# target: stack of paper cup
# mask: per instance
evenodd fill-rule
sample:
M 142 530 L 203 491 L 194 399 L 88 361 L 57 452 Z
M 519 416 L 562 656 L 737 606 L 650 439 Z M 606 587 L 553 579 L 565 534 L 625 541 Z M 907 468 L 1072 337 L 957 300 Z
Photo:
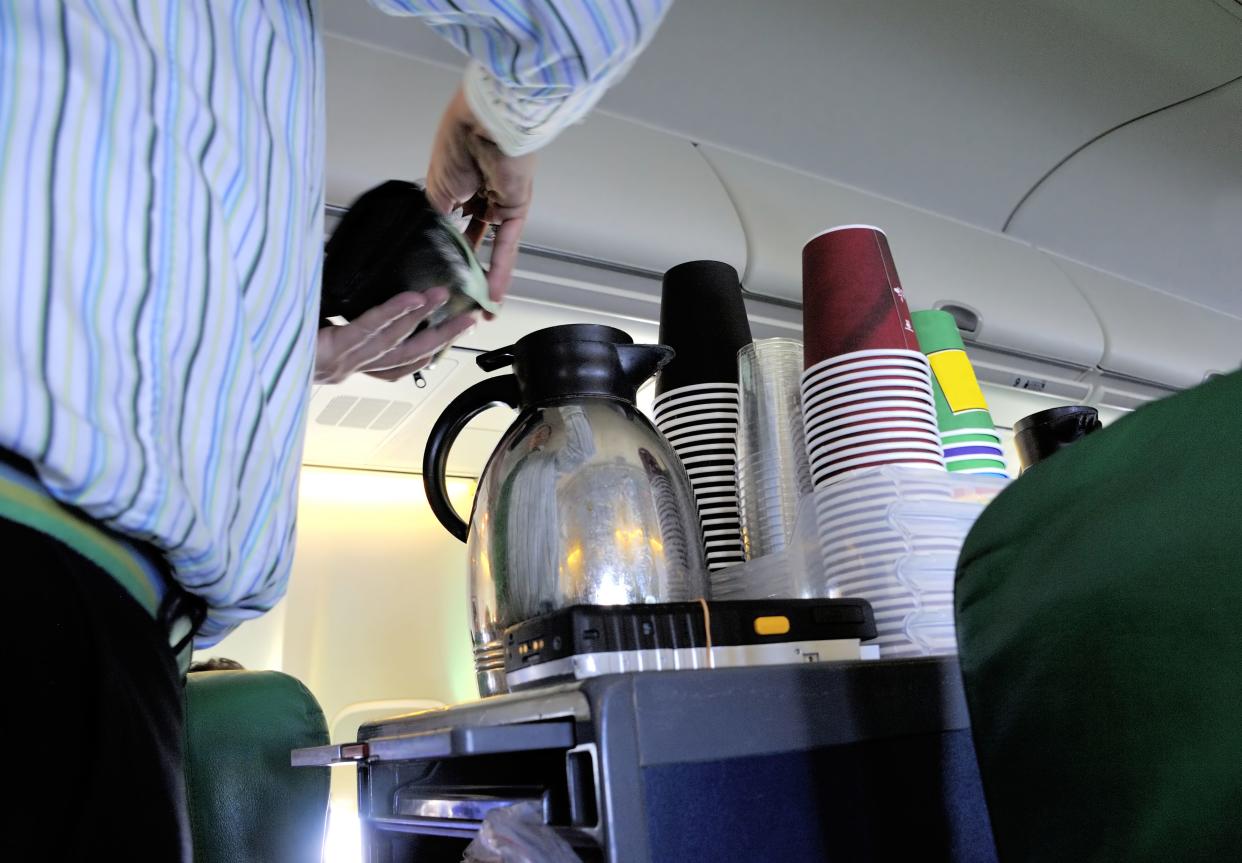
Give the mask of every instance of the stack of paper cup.
M 867 599 L 874 609 L 881 658 L 891 658 L 950 653 L 956 650 L 953 607 L 953 591 L 957 559 L 966 536 L 987 504 L 1003 489 L 1007 480 L 890 465 L 850 474 L 847 478 L 818 489 L 802 499 L 793 536 L 784 552 L 760 558 L 725 572 L 713 574 L 713 597 L 723 599 L 757 599 L 773 597 L 843 597 Z
M 912 319 L 922 351 L 927 355 L 932 373 L 932 385 L 938 425 L 947 468 L 951 472 L 980 473 L 1007 477 L 1006 461 L 1001 443 L 954 318 L 949 313 L 938 310 L 914 312 Z
M 865 598 L 872 604 L 877 624 L 877 644 L 883 657 L 912 656 L 953 649 L 953 567 L 962 539 L 948 532 L 914 536 L 900 515 L 902 508 L 920 504 L 943 505 L 951 501 L 951 489 L 943 472 L 909 471 L 899 466 L 850 474 L 848 478 L 815 493 L 816 516 L 819 524 L 819 548 L 828 596 Z
M 661 309 L 660 342 L 675 349 L 677 355 L 663 368 L 657 380 L 653 420 L 683 462 L 695 492 L 703 535 L 708 570 L 714 572 L 744 562 L 736 478 L 736 468 L 739 407 L 737 352 L 752 341 L 738 274 L 730 265 L 713 261 L 694 261 L 675 266 L 664 275 Z
M 856 472 L 890 464 L 945 470 L 930 369 L 920 347 L 885 236 L 878 228 L 854 225 L 831 229 L 812 238 L 803 250 L 804 371 L 800 382 L 807 447 L 814 484 L 817 489 L 845 478 Z
M 737 441 L 739 420 L 738 385 L 733 383 L 689 385 L 656 397 L 654 408 L 654 424 L 668 440 L 685 467 L 695 493 L 702 530 L 708 569 L 713 571 L 736 565 L 744 560 L 736 478 Z

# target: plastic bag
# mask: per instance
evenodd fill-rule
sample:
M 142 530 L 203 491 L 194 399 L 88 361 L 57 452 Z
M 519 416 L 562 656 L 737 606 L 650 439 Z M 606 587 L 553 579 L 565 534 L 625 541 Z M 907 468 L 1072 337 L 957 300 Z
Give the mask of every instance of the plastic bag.
M 541 807 L 531 801 L 493 810 L 486 816 L 478 835 L 465 852 L 464 863 L 581 863 L 580 859 L 566 842 L 544 823 Z

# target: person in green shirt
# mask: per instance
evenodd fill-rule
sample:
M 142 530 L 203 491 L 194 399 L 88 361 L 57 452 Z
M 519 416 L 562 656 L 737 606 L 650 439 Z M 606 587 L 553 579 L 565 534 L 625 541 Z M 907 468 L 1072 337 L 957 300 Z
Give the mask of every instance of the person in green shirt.
M 956 609 L 960 657 L 984 786 L 1001 861 L 1226 861 L 1242 857 L 1242 372 L 1235 372 L 1138 411 L 1029 469 L 987 508 L 966 541 L 957 572 Z

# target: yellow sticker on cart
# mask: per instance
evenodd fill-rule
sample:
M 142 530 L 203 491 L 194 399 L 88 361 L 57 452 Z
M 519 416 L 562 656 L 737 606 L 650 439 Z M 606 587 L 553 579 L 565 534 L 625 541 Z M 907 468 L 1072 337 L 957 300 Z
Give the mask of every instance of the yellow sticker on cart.
M 953 414 L 971 410 L 987 410 L 987 404 L 965 350 L 954 349 L 932 353 L 928 357 L 933 373 Z

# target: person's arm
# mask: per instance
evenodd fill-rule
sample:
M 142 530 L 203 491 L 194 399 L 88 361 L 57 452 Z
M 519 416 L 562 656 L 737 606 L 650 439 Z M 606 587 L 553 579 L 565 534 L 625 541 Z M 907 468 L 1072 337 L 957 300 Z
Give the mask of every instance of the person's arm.
M 497 303 L 504 298 L 517 258 L 519 240 L 531 200 L 534 171 L 533 151 L 551 141 L 563 128 L 584 116 L 649 41 L 672 0 L 370 0 L 381 11 L 418 17 L 472 58 L 462 84 L 447 107 L 438 128 L 427 175 L 427 194 L 432 205 L 445 214 L 461 207 L 474 219 L 466 234 L 477 244 L 488 224 L 497 225 L 488 273 L 489 294 Z M 359 371 L 392 381 L 417 371 L 475 322 L 464 315 L 408 338 L 443 297 L 402 294 L 345 326 L 320 329 L 316 358 L 315 382 L 336 383 Z
M 633 59 L 648 43 L 673 0 L 439 0 L 370 0 L 382 12 L 416 15 L 470 58 L 462 87 L 465 104 L 502 153 L 508 156 L 521 156 L 544 146 L 564 128 L 584 116 L 610 86 L 622 76 Z
M 488 276 L 491 299 L 503 299 L 517 256 L 519 239 L 530 204 L 534 171 L 533 153 L 590 110 L 610 85 L 616 82 L 653 35 L 672 0 L 370 0 L 381 11 L 417 16 L 470 57 L 463 83 L 448 106 L 439 126 L 427 178 L 427 192 L 432 204 L 445 214 L 462 206 L 474 219 L 469 234 L 477 242 L 487 223 L 497 225 Z

